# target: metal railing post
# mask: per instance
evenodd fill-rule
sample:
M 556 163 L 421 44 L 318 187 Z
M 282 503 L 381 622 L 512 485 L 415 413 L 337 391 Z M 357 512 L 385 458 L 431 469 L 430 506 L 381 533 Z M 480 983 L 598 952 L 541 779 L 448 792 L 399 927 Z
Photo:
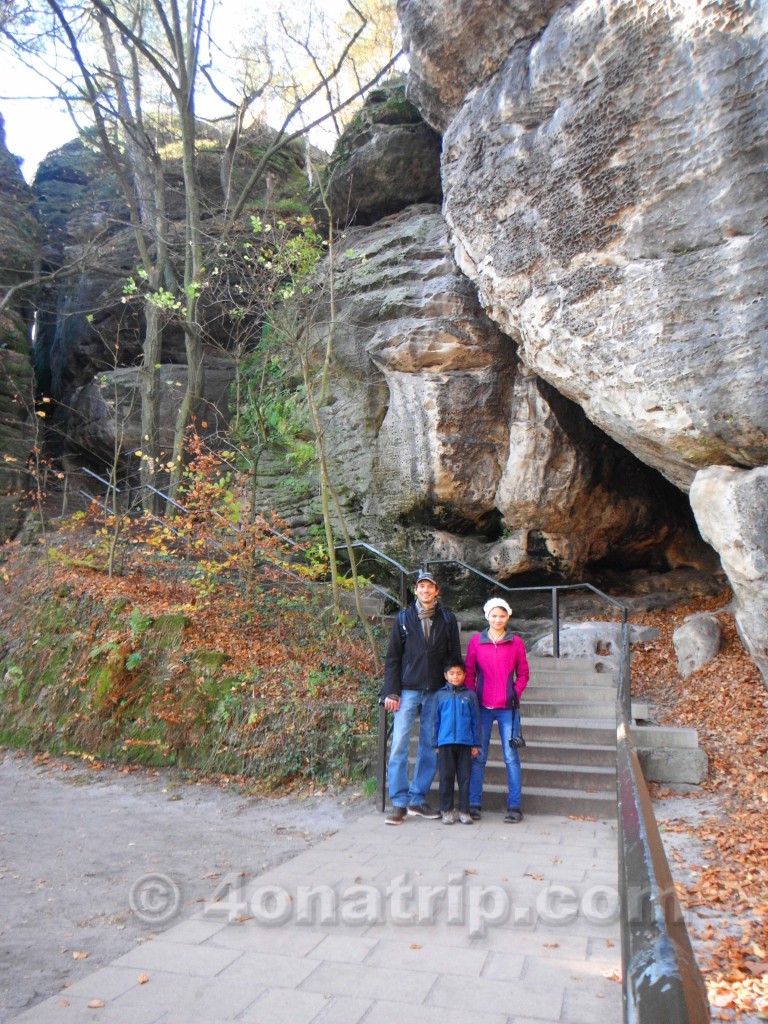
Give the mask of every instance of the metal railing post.
M 376 773 L 377 792 L 380 810 L 384 812 L 386 801 L 386 757 L 387 735 L 387 712 L 382 703 L 378 706 L 378 725 Z
M 407 584 L 407 574 L 402 569 L 399 574 L 399 598 L 401 607 L 405 607 L 408 603 Z
M 553 657 L 560 658 L 559 609 L 559 591 L 557 587 L 552 587 L 551 593 L 552 623 Z

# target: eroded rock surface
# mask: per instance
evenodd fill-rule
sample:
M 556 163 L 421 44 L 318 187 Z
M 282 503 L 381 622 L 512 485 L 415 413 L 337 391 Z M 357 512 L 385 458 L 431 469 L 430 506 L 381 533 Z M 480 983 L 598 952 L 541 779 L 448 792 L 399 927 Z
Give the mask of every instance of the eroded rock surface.
M 521 360 L 585 410 L 586 416 L 644 461 L 686 490 L 698 468 L 715 463 L 757 466 L 768 460 L 768 338 L 764 296 L 768 269 L 768 217 L 764 140 L 768 51 L 763 18 L 754 8 L 587 0 L 557 7 L 542 32 L 540 7 L 443 3 L 416 0 L 407 6 L 411 57 L 438 95 L 472 85 L 446 129 L 443 150 L 444 208 L 461 268 L 476 282 L 486 310 L 519 343 Z M 476 73 L 461 79 L 446 59 L 456 12 L 462 13 L 462 50 L 472 53 L 493 34 L 490 67 L 499 65 L 498 39 L 510 40 L 506 60 L 482 83 Z M 495 30 L 486 21 L 470 36 L 481 6 L 492 8 Z
M 332 399 L 325 412 L 335 480 L 355 529 L 391 549 L 394 543 L 421 556 L 460 558 L 482 566 L 502 580 L 525 571 L 573 571 L 608 557 L 627 564 L 663 563 L 684 522 L 674 489 L 603 435 L 575 407 L 519 363 L 515 346 L 482 312 L 473 289 L 452 260 L 446 225 L 437 207 L 422 204 L 367 228 L 352 229 L 341 241 L 335 267 L 336 320 L 333 341 L 335 368 Z M 328 323 L 322 316 L 313 341 L 324 352 Z

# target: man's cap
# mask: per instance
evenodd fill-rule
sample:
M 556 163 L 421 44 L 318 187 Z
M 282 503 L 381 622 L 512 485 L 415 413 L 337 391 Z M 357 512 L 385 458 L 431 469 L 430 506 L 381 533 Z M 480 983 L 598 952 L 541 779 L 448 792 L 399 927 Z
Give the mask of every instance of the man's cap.
M 436 586 L 438 586 L 437 580 L 435 578 L 430 572 L 423 571 L 419 573 L 416 581 L 416 585 L 421 582 L 424 581 L 430 582 Z
M 505 610 L 509 616 L 512 614 L 512 610 L 508 603 L 502 598 L 490 598 L 485 604 L 483 610 L 486 620 L 491 612 L 494 608 L 501 608 Z

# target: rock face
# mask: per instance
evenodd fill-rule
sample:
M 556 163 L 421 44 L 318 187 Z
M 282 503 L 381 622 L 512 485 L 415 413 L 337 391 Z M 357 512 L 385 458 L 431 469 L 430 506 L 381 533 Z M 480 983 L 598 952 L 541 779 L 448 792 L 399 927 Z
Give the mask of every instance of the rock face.
M 29 340 L 34 298 L 31 292 L 20 290 L 0 312 L 0 452 L 3 458 L 0 464 L 0 543 L 16 533 L 27 512 L 22 495 L 27 491 L 27 460 L 34 445 L 34 389 Z M 4 123 L 0 115 L 0 247 L 2 251 L 0 282 L 3 292 L 21 283 L 31 275 L 39 258 L 40 244 L 38 225 L 33 212 L 33 197 L 20 172 L 19 161 L 6 149 Z
M 519 341 L 521 360 L 584 409 L 590 419 L 640 458 L 686 490 L 698 468 L 715 463 L 757 466 L 768 458 L 768 337 L 764 303 L 768 256 L 768 195 L 763 144 L 768 48 L 762 15 L 749 6 L 692 8 L 686 3 L 585 2 L 550 6 L 553 13 L 542 31 L 544 9 L 537 5 L 477 4 L 415 0 L 407 5 L 412 59 L 430 80 L 430 94 L 451 97 L 446 109 L 458 110 L 444 132 L 443 161 L 444 208 L 461 268 L 476 282 L 484 306 L 505 331 Z M 477 37 L 462 36 L 461 45 L 478 66 L 464 83 L 472 87 L 459 106 L 460 77 L 443 63 L 452 37 L 451 20 L 460 10 L 465 34 L 480 20 L 480 7 L 490 7 L 495 29 L 485 20 Z M 490 77 L 480 83 L 480 49 L 489 35 L 511 42 L 502 64 L 496 41 L 489 57 Z
M 326 409 L 326 434 L 337 486 L 355 534 L 418 557 L 462 558 L 502 579 L 526 572 L 556 572 L 567 576 L 603 559 L 626 565 L 653 563 L 668 567 L 667 553 L 687 531 L 676 491 L 590 424 L 581 411 L 520 364 L 514 344 L 483 314 L 472 287 L 453 262 L 446 225 L 437 207 L 421 204 L 366 228 L 352 229 L 339 243 L 334 272 L 336 321 L 332 329 L 335 367 L 331 398 Z M 312 341 L 322 353 L 328 340 L 328 318 L 321 314 Z
M 694 502 L 698 523 L 718 550 L 736 592 L 743 591 L 738 619 L 746 645 L 766 673 L 765 615 L 768 583 L 756 567 L 765 543 L 757 537 L 758 523 L 768 521 L 768 498 L 760 475 L 737 489 L 721 467 L 711 479 L 709 466 L 736 467 L 736 474 L 768 464 L 768 318 L 765 313 L 765 284 L 768 279 L 768 195 L 764 135 L 767 111 L 768 31 L 760 5 L 694 5 L 682 0 L 578 0 L 574 3 L 506 4 L 496 0 L 401 0 L 399 6 L 413 73 L 409 94 L 433 126 L 444 132 L 442 165 L 444 206 L 457 262 L 474 282 L 488 314 L 518 343 L 521 363 L 583 409 L 590 421 L 685 492 L 700 470 L 698 490 L 719 491 L 716 513 Z
M 768 467 L 747 471 L 726 467 L 711 467 L 697 473 L 690 494 L 691 503 L 702 534 L 720 555 L 724 569 L 733 587 L 736 623 L 743 642 L 756 663 L 768 685 Z

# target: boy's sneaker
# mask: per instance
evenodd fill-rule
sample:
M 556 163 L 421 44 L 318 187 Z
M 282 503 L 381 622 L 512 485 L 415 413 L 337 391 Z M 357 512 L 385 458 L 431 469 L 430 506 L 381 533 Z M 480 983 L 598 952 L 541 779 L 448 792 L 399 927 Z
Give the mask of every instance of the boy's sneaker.
M 420 805 L 409 805 L 407 809 L 407 814 L 410 816 L 417 816 L 429 819 L 437 819 L 441 817 L 440 811 L 430 808 L 428 804 L 425 803 Z
M 453 811 L 442 812 L 441 819 L 443 824 L 452 825 L 455 821 L 455 817 Z
M 470 825 L 474 823 L 471 814 L 464 812 L 460 812 L 459 816 L 459 820 L 461 824 Z
M 401 824 L 405 821 L 407 814 L 405 807 L 394 807 L 391 813 L 385 818 L 385 823 L 389 825 L 397 825 Z
M 469 814 L 473 821 L 477 821 L 481 819 L 481 808 L 477 806 L 471 806 L 469 809 Z
M 523 816 L 521 812 L 518 808 L 513 808 L 508 810 L 503 820 L 507 823 L 517 823 L 523 820 Z

